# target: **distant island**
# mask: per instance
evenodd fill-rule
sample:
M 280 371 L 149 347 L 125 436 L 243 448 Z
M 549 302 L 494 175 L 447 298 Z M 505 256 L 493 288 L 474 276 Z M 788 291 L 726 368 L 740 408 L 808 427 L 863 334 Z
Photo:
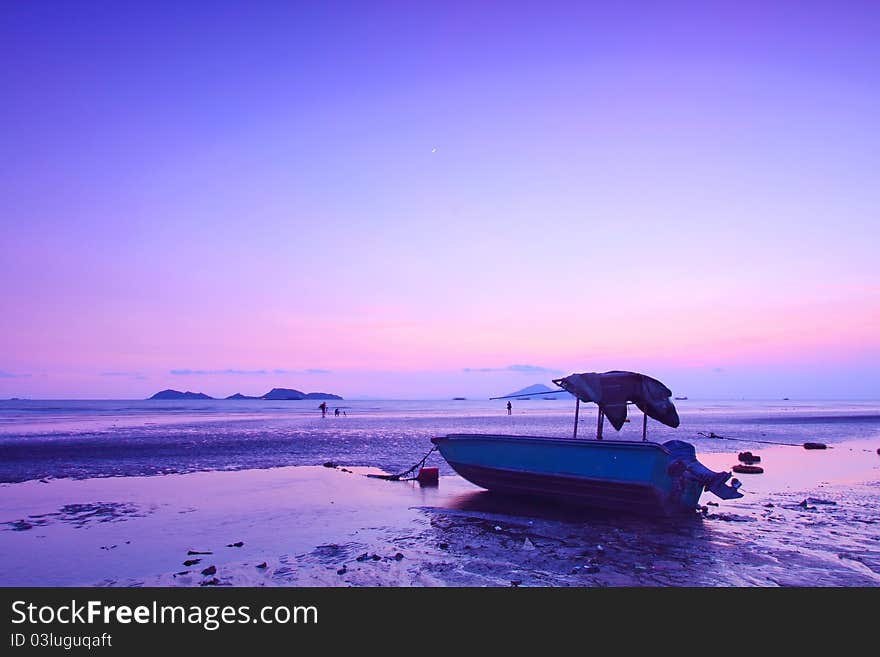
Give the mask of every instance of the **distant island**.
M 274 388 L 259 398 L 236 393 L 224 399 L 229 400 L 313 400 L 342 400 L 342 397 L 334 394 L 320 392 L 304 393 L 294 389 Z M 149 400 L 177 400 L 190 399 L 213 400 L 214 398 L 203 393 L 183 392 L 171 389 L 166 389 L 153 395 Z
M 182 392 L 170 389 L 166 389 L 155 394 L 149 399 L 154 400 L 167 400 L 190 399 L 212 400 L 213 398 L 203 393 L 196 393 L 188 391 Z
M 278 388 L 274 388 L 260 398 L 262 399 L 271 400 L 301 400 L 305 399 L 324 400 L 342 400 L 342 397 L 334 394 L 320 392 L 306 393 L 293 389 Z
M 571 396 L 569 392 L 559 389 L 554 389 L 540 383 L 538 384 L 534 384 L 512 393 L 505 396 L 526 395 L 543 396 L 549 393 L 558 393 L 553 397 L 544 397 L 544 399 L 563 399 Z M 524 397 L 523 400 L 530 400 L 530 397 Z

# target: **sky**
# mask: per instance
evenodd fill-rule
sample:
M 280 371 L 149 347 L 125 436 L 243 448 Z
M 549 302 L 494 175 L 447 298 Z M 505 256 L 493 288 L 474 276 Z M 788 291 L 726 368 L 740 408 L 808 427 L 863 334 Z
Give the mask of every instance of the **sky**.
M 0 199 L 0 398 L 142 398 L 167 387 L 218 395 L 263 393 L 277 386 L 356 397 L 431 398 L 500 394 L 572 372 L 624 369 L 646 372 L 690 397 L 876 399 L 880 390 L 880 130 L 880 4 L 869 2 L 549 2 L 10 3 L 0 17 Z

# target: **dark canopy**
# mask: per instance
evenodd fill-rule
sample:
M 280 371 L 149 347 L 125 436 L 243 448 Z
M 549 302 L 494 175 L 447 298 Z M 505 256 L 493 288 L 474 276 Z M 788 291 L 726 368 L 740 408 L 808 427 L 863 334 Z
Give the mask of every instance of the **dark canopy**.
M 627 402 L 633 402 L 642 412 L 666 425 L 674 428 L 679 426 L 680 422 L 675 406 L 671 400 L 672 392 L 658 380 L 638 373 L 623 371 L 611 371 L 603 373 L 576 373 L 561 379 L 553 380 L 556 384 L 585 402 L 595 402 L 618 432 L 622 427 L 627 417 Z

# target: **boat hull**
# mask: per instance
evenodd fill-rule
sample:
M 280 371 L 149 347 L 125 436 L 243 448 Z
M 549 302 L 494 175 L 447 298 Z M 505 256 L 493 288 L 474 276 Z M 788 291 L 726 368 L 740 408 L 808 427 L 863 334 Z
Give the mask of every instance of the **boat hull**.
M 653 515 L 674 515 L 695 511 L 703 487 L 695 482 L 669 474 L 670 454 L 662 445 L 650 442 L 581 440 L 537 437 L 470 434 L 455 434 L 432 439 L 451 467 L 462 477 L 482 488 L 507 494 L 536 496 L 601 509 Z

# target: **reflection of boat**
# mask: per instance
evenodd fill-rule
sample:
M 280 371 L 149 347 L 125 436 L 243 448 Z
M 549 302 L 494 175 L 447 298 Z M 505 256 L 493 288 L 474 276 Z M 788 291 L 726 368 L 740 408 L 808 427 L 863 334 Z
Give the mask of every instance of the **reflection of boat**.
M 725 484 L 731 475 L 727 472 L 714 473 L 698 462 L 692 444 L 675 440 L 661 444 L 647 441 L 647 420 L 649 416 L 671 427 L 679 426 L 679 419 L 668 389 L 659 381 L 637 373 L 615 371 L 604 373 L 573 374 L 553 382 L 577 397 L 573 437 L 565 438 L 484 434 L 454 434 L 432 439 L 443 456 L 458 474 L 480 487 L 504 493 L 535 495 L 601 508 L 660 514 L 673 514 L 695 510 L 704 488 L 727 500 L 742 496 L 735 487 Z M 627 407 L 631 402 L 644 412 L 641 440 L 603 440 L 603 430 L 605 417 L 619 431 L 626 419 Z M 577 439 L 580 401 L 597 403 L 599 410 L 595 439 Z

